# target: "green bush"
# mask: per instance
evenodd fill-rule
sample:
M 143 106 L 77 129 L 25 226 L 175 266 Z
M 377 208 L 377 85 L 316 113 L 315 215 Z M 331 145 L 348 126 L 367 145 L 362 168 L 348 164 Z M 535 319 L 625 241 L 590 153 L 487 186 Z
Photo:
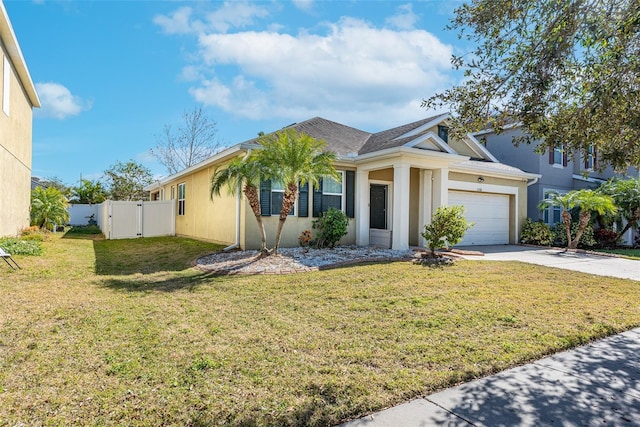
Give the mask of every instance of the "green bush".
M 4 238 L 0 238 L 0 247 L 12 255 L 29 255 L 36 256 L 41 255 L 42 251 L 42 245 L 41 240 L 34 239 L 30 239 L 26 240 L 15 238 L 9 237 Z
M 594 237 L 594 232 L 593 227 L 590 223 L 585 229 L 578 244 L 578 248 L 593 248 L 597 243 Z M 566 231 L 563 223 L 559 222 L 552 229 L 554 237 L 554 244 L 558 246 L 567 246 L 567 240 Z M 572 239 L 575 238 L 579 224 L 577 223 L 572 223 L 571 230 L 571 235 Z
M 102 233 L 100 229 L 97 225 L 84 225 L 82 226 L 73 226 L 67 231 L 67 235 L 68 234 L 89 235 L 102 234 Z
M 466 231 L 475 224 L 467 222 L 464 216 L 464 206 L 459 206 L 456 205 L 452 206 L 440 206 L 432 216 L 430 224 L 425 225 L 422 235 L 427 242 L 427 246 L 430 250 L 433 257 L 435 254 L 435 250 L 446 247 L 448 245 L 455 245 L 461 241 Z
M 349 219 L 343 211 L 333 208 L 329 208 L 329 210 L 321 214 L 321 215 L 318 219 L 313 221 L 313 228 L 317 230 L 317 236 L 315 242 L 315 246 L 318 248 L 322 248 L 326 247 L 333 248 L 335 245 L 347 232 L 348 223 Z
M 554 240 L 554 235 L 549 226 L 541 221 L 533 221 L 529 218 L 526 218 L 521 230 L 520 239 L 521 243 L 545 246 L 550 246 Z

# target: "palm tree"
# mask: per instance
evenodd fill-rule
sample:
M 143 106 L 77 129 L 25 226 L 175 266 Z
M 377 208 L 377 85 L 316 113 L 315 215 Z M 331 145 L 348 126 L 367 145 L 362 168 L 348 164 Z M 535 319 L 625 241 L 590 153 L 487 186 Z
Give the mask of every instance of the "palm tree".
M 57 189 L 53 187 L 44 188 L 38 187 L 32 191 L 31 198 L 31 223 L 37 225 L 41 228 L 47 228 L 56 224 L 60 225 L 66 223 L 69 219 L 68 204 L 64 195 Z
M 562 195 L 556 192 L 551 192 L 548 197 L 540 202 L 539 208 L 544 209 L 550 206 L 558 206 L 562 208 L 562 219 L 567 235 L 567 248 L 572 249 L 576 248 L 586 228 L 590 221 L 592 212 L 596 212 L 601 215 L 615 213 L 616 209 L 612 197 L 588 189 L 574 190 Z M 571 217 L 570 210 L 575 208 L 579 209 L 579 215 L 578 229 L 574 239 L 571 238 Z
M 279 218 L 273 253 L 277 254 L 283 227 L 289 213 L 294 205 L 299 193 L 299 185 L 309 184 L 318 187 L 321 176 L 328 176 L 339 180 L 339 175 L 333 165 L 336 157 L 334 153 L 322 151 L 326 142 L 314 138 L 304 133 L 299 133 L 293 129 L 284 131 L 262 136 L 259 141 L 263 148 L 257 154 L 259 161 L 264 167 L 267 172 L 266 177 L 274 181 L 282 182 L 284 189 L 283 200 Z
M 606 194 L 612 197 L 616 205 L 619 209 L 619 213 L 627 222 L 626 224 L 617 235 L 618 239 L 622 236 L 631 228 L 636 226 L 640 220 L 640 177 L 623 180 L 613 180 L 608 182 L 599 189 L 601 193 Z
M 246 197 L 255 216 L 261 235 L 261 246 L 260 251 L 263 256 L 269 253 L 266 247 L 266 233 L 262 219 L 258 189 L 263 175 L 263 169 L 261 164 L 257 160 L 255 153 L 250 152 L 243 158 L 234 158 L 224 169 L 216 169 L 211 178 L 210 195 L 212 201 L 214 196 L 220 196 L 222 187 L 227 186 L 230 194 L 237 194 L 237 192 L 242 186 L 242 191 Z

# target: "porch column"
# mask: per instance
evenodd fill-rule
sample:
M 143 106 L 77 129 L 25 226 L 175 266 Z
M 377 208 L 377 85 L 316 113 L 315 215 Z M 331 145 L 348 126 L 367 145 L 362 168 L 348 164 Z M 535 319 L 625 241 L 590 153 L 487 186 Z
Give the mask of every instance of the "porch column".
M 422 234 L 425 225 L 429 224 L 431 220 L 432 210 L 432 182 L 433 174 L 431 170 L 427 170 L 421 169 L 419 174 L 419 197 L 420 195 L 419 204 L 419 245 L 425 248 L 426 242 Z
M 448 172 L 449 172 L 448 168 L 442 168 L 433 171 L 433 181 L 432 189 L 433 193 L 432 204 L 432 210 L 435 211 L 439 207 L 444 206 L 448 206 Z
M 394 164 L 393 203 L 393 208 L 392 213 L 393 217 L 392 222 L 393 226 L 392 231 L 392 249 L 397 250 L 405 250 L 409 248 L 409 215 L 410 165 L 405 163 Z
M 369 187 L 369 172 L 358 170 L 356 173 L 356 197 L 355 210 L 356 232 L 356 245 L 361 246 L 369 246 L 369 227 L 370 223 L 369 200 L 370 196 Z

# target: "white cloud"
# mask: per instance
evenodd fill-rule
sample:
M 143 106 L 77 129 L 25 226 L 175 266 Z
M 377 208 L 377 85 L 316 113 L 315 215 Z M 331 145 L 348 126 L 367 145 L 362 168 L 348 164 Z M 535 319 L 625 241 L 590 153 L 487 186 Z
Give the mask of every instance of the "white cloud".
M 252 25 L 257 18 L 266 18 L 269 14 L 268 10 L 264 7 L 246 2 L 235 1 L 233 2 L 224 2 L 221 7 L 212 12 L 204 13 L 203 19 L 193 18 L 194 12 L 191 7 L 182 7 L 168 15 L 158 15 L 154 17 L 153 22 L 162 28 L 163 31 L 168 34 L 197 34 L 209 31 L 215 31 L 224 33 L 234 28 L 243 28 Z
M 337 23 L 324 23 L 319 32 L 313 33 L 303 30 L 296 34 L 288 34 L 275 31 L 244 31 L 228 33 L 209 30 L 199 33 L 197 62 L 185 66 L 182 77 L 198 78 L 189 91 L 197 101 L 249 119 L 281 118 L 296 121 L 318 116 L 368 128 L 399 124 L 423 117 L 429 113 L 420 107 L 421 99 L 448 86 L 451 79 L 449 72 L 452 47 L 444 44 L 430 32 L 417 29 L 396 30 L 389 28 L 378 28 L 360 19 L 342 18 Z M 400 12 L 406 14 L 413 13 L 410 6 L 400 8 Z M 403 25 L 415 21 L 407 19 Z
M 397 14 L 386 19 L 387 24 L 398 29 L 405 30 L 410 30 L 415 28 L 415 25 L 419 19 L 419 16 L 414 13 L 413 10 L 412 4 L 408 3 L 400 6 L 396 9 L 398 10 Z
M 314 0 L 293 0 L 293 3 L 295 7 L 301 10 L 305 11 L 309 11 L 313 8 L 314 2 Z
M 77 115 L 81 112 L 91 108 L 91 103 L 83 100 L 79 97 L 73 95 L 68 88 L 58 83 L 50 82 L 45 83 L 36 83 L 36 89 L 40 98 L 42 107 L 35 110 L 35 114 L 40 117 L 47 117 L 59 119 L 63 119 L 67 117 Z

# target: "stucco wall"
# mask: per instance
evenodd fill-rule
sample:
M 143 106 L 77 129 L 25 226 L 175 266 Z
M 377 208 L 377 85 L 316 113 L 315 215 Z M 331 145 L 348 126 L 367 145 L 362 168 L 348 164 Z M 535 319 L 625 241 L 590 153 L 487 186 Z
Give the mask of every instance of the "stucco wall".
M 29 225 L 30 188 L 32 151 L 32 107 L 12 66 L 11 68 L 10 83 L 10 109 L 8 117 L 2 110 L 1 105 L 3 85 L 3 64 L 6 53 L 3 45 L 0 56 L 0 180 L 2 184 L 0 188 L 0 236 L 15 235 L 22 229 Z
M 171 187 L 175 185 L 176 221 L 176 235 L 190 237 L 228 245 L 234 243 L 236 234 L 236 213 L 237 195 L 229 194 L 225 187 L 220 196 L 210 199 L 209 190 L 210 178 L 214 171 L 214 167 L 208 167 L 163 185 L 165 200 L 169 200 L 171 196 Z M 177 188 L 180 183 L 185 183 L 185 215 L 178 215 L 177 202 Z

